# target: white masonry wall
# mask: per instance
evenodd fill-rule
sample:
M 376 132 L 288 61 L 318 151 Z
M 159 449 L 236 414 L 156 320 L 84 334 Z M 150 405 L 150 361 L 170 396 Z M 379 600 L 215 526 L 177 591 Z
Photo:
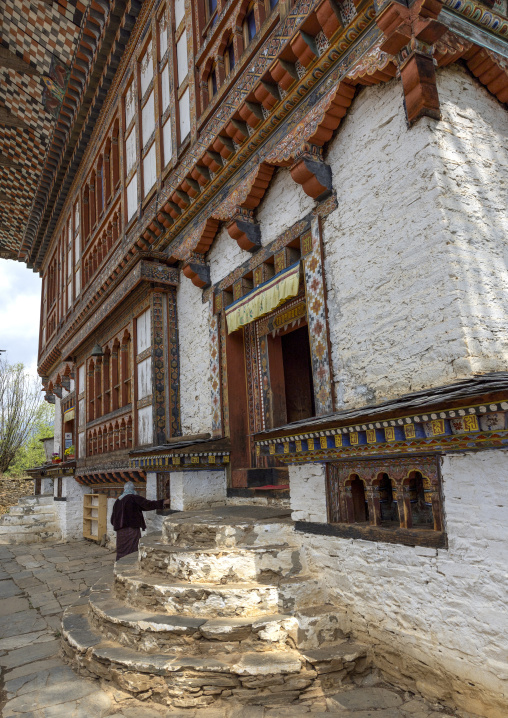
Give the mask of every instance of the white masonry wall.
M 89 488 L 78 483 L 73 476 L 62 477 L 62 498 L 67 499 L 64 501 L 54 500 L 54 508 L 58 517 L 60 528 L 62 532 L 62 540 L 67 541 L 78 540 L 83 538 L 83 497 L 85 493 L 89 492 Z M 57 486 L 57 478 L 54 481 L 54 493 L 56 496 Z
M 261 240 L 263 245 L 267 245 L 307 214 L 316 206 L 315 201 L 304 192 L 302 187 L 294 182 L 288 169 L 280 169 L 275 172 L 269 187 L 256 213 L 257 219 L 261 228 Z
M 180 359 L 180 387 L 182 435 L 211 432 L 211 400 L 209 334 L 209 303 L 202 303 L 202 290 L 197 287 L 187 278 L 183 276 L 178 288 L 177 303 Z
M 289 466 L 290 488 L 290 505 L 292 512 L 292 520 L 297 521 L 303 521 L 321 523 L 327 523 L 326 488 L 326 482 L 325 465 L 317 463 Z
M 474 372 L 505 371 L 508 357 L 508 334 L 505 329 L 508 304 L 508 114 L 507 109 L 461 66 L 455 65 L 438 74 L 438 86 L 443 119 L 436 127 L 437 150 L 445 168 L 437 176 L 441 191 L 438 204 L 447 229 L 446 236 L 450 267 L 450 278 L 453 282 L 457 298 L 457 306 L 464 332 L 470 370 Z
M 230 273 L 237 267 L 250 258 L 252 254 L 240 248 L 238 242 L 230 236 L 224 224 L 217 234 L 217 235 L 207 256 L 210 267 L 210 271 L 211 283 L 214 284 L 222 279 Z
M 144 512 L 145 521 L 147 528 L 146 533 L 160 532 L 162 529 L 162 523 L 165 517 L 157 514 L 155 510 Z M 157 500 L 157 474 L 154 472 L 147 472 L 146 477 L 146 498 L 149 500 Z
M 438 88 L 442 103 L 443 122 L 424 118 L 409 130 L 405 122 L 400 81 L 361 90 L 329 148 L 326 159 L 331 165 L 339 208 L 323 221 L 326 275 L 334 376 L 338 408 L 376 403 L 418 389 L 454 382 L 476 371 L 505 370 L 508 358 L 508 337 L 502 329 L 508 303 L 507 250 L 508 157 L 505 140 L 508 128 L 507 111 L 464 71 L 456 67 L 438 71 Z
M 170 509 L 182 511 L 194 510 L 208 507 L 211 502 L 226 501 L 226 472 L 222 469 L 215 471 L 208 470 L 171 472 L 170 478 L 171 502 Z
M 508 589 L 508 545 L 506 528 L 508 524 L 508 451 L 499 450 L 445 456 L 441 462 L 448 549 L 436 549 L 306 534 L 301 534 L 309 562 L 323 579 L 326 588 L 343 615 L 343 626 L 375 648 L 377 664 L 400 681 L 416 680 L 416 685 L 424 694 L 455 701 L 470 712 L 495 718 L 505 718 L 508 713 L 508 615 L 506 608 Z M 294 519 L 325 522 L 324 469 L 314 465 L 290 467 L 291 501 Z M 505 695 L 505 705 L 500 709 L 499 696 Z

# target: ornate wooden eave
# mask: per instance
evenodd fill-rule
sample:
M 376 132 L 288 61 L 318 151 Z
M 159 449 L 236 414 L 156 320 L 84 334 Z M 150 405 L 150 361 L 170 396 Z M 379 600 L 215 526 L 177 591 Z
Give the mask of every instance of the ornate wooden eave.
M 439 388 L 424 390 L 376 405 L 341 411 L 330 415 L 298 422 L 255 434 L 254 441 L 259 455 L 273 455 L 283 463 L 318 462 L 352 458 L 368 458 L 401 454 L 432 453 L 503 448 L 508 447 L 508 373 L 496 373 L 479 376 Z

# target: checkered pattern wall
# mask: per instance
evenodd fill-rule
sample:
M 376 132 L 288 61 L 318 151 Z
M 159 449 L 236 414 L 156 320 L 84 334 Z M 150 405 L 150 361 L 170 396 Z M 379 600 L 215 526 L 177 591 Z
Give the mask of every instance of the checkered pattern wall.
M 0 62 L 0 109 L 3 119 L 0 123 L 0 195 L 3 199 L 0 203 L 0 254 L 16 257 L 22 242 L 24 233 L 56 120 L 56 110 L 59 106 L 80 32 L 85 7 L 77 0 L 61 0 L 57 3 L 38 2 L 32 3 L 22 0 L 4 0 L 0 5 L 0 45 L 9 59 L 23 61 L 28 67 L 15 69 L 6 62 Z

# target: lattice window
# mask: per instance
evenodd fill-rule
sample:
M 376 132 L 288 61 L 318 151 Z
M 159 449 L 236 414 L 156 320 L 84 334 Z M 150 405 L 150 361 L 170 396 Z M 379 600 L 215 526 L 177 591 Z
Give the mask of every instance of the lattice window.
M 438 456 L 422 456 L 368 461 L 342 461 L 331 463 L 328 469 L 328 510 L 330 523 L 372 527 L 381 527 L 385 530 L 414 529 L 443 532 L 443 524 Z

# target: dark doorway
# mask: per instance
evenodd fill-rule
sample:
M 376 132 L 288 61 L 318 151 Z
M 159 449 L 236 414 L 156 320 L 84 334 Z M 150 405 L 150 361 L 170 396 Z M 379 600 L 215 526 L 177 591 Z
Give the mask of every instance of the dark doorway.
M 287 422 L 289 423 L 309 418 L 315 415 L 315 409 L 312 372 L 309 336 L 307 326 L 305 326 L 281 336 L 282 353 L 284 372 L 284 382 Z
M 351 491 L 353 504 L 354 522 L 357 523 L 363 523 L 369 520 L 368 504 L 367 504 L 365 492 L 365 487 L 363 482 L 357 475 L 351 482 Z

